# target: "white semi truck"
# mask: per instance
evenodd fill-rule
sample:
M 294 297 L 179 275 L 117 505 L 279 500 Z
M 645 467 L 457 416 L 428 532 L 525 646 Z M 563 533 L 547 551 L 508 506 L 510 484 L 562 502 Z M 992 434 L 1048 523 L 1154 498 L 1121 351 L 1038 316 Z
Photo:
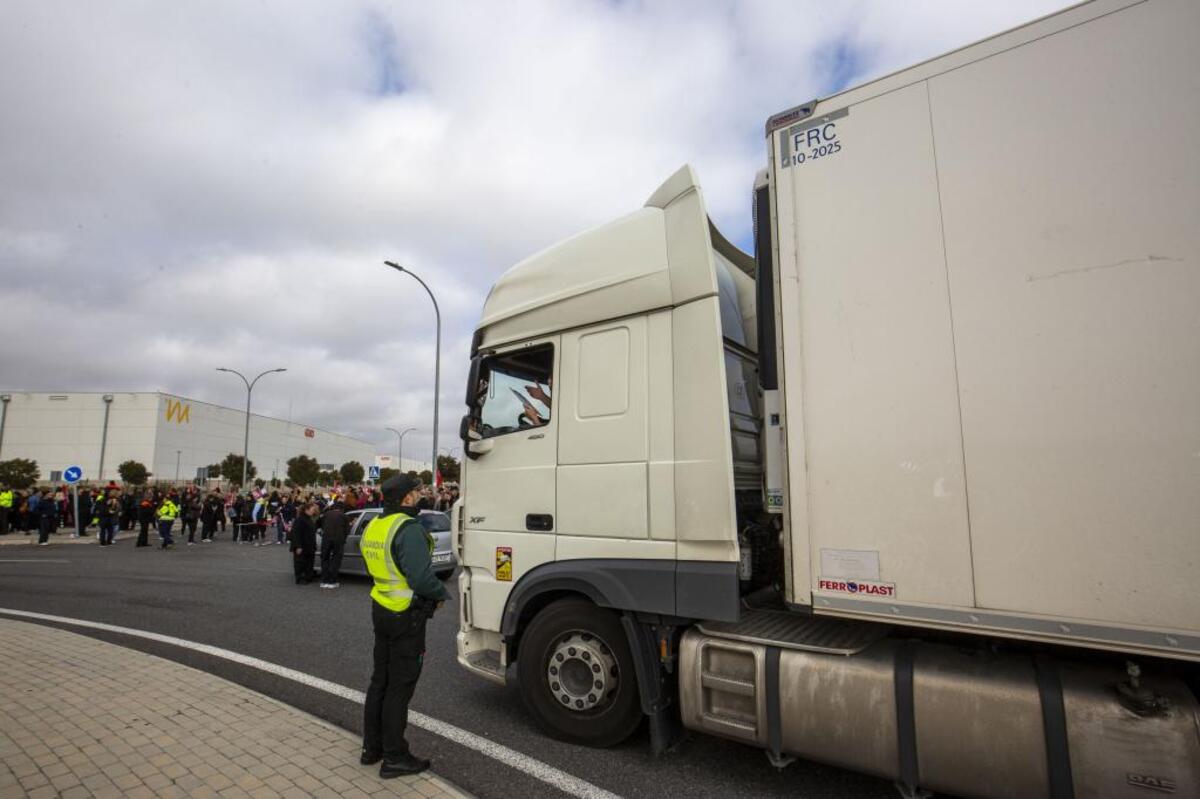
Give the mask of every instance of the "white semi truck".
M 904 792 L 1023 797 L 1200 795 L 1200 176 L 1200 4 L 1194 0 L 1095 0 L 848 91 L 776 114 L 765 125 L 769 165 L 754 183 L 755 257 L 740 252 L 711 225 L 693 170 L 678 170 L 634 213 L 563 242 L 512 267 L 491 289 L 475 337 L 461 433 L 468 458 L 454 521 L 461 561 L 459 663 L 501 684 L 513 663 L 527 706 L 554 737 L 602 747 L 623 740 L 647 717 L 655 747 L 671 745 L 682 727 L 761 746 L 778 766 L 797 756 L 892 778 Z

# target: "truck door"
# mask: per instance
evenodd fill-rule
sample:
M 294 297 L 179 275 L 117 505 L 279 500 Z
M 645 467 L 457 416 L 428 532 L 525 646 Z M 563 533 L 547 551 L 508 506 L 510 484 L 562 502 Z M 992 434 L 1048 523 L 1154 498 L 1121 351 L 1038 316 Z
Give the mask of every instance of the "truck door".
M 483 359 L 476 391 L 472 437 L 480 436 L 468 444 L 472 459 L 465 472 L 465 529 L 490 532 L 533 533 L 548 537 L 551 549 L 556 522 L 557 415 L 553 403 L 558 344 L 557 335 L 502 350 Z

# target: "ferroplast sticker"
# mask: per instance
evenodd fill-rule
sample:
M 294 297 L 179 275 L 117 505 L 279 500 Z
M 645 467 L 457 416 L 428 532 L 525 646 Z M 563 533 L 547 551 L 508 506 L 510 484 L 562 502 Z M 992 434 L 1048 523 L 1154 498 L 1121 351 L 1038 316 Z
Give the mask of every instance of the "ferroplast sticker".
M 817 590 L 835 592 L 872 597 L 891 598 L 896 596 L 895 584 L 872 581 L 818 578 Z
M 512 581 L 512 547 L 496 547 L 495 553 L 496 567 L 495 577 L 497 581 Z

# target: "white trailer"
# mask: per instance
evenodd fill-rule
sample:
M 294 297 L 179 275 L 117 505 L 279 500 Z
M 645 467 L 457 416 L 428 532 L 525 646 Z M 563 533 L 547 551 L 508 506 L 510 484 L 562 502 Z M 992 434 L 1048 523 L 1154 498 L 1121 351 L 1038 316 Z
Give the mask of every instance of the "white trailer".
M 903 790 L 991 796 L 1142 796 L 1151 791 L 1200 796 L 1200 590 L 1200 202 L 1199 4 L 1189 0 L 1095 0 L 835 96 L 798 106 L 767 121 L 768 167 L 755 182 L 756 258 L 740 253 L 710 225 L 693 171 L 680 169 L 635 213 L 528 258 L 501 277 L 489 295 L 475 341 L 462 433 L 468 458 L 454 521 L 461 549 L 459 662 L 498 683 L 515 662 L 525 702 L 552 735 L 598 746 L 621 741 L 648 715 L 656 748 L 677 740 L 677 725 L 760 745 L 779 766 L 798 755 L 893 778 Z

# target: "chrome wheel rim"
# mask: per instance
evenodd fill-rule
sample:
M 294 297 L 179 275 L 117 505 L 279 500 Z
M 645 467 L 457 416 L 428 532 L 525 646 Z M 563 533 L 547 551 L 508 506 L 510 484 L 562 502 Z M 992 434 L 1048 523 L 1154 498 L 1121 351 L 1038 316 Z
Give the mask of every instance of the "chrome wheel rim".
M 573 712 L 582 713 L 606 707 L 615 697 L 619 680 L 619 671 L 615 656 L 605 642 L 594 634 L 581 631 L 571 631 L 562 636 L 551 646 L 546 671 L 547 687 L 559 705 Z

